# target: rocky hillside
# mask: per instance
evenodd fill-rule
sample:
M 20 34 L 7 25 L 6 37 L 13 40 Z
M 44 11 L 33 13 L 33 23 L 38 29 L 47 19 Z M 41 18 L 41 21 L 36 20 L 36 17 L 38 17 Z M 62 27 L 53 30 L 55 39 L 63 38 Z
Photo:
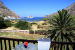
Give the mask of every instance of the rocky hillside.
M 18 15 L 14 12 L 9 9 L 4 5 L 2 1 L 0 1 L 0 15 L 2 15 L 9 16 L 13 18 L 13 17 L 18 18 L 20 18 L 19 15 Z
M 75 15 L 75 3 L 73 3 L 73 4 L 69 6 L 66 8 L 64 9 L 68 11 L 68 13 L 73 14 L 71 15 Z
M 73 3 L 73 4 L 69 6 L 66 8 L 64 9 L 68 11 L 68 13 L 75 16 L 75 3 Z M 46 16 L 43 17 L 52 17 L 53 15 L 57 15 L 58 13 L 57 12 L 50 15 Z

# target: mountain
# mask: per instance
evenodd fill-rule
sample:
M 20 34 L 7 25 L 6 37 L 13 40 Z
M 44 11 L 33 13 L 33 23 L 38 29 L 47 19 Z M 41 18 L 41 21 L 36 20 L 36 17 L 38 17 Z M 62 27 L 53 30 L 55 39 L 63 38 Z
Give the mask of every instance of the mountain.
M 75 17 L 75 3 L 74 3 L 69 6 L 64 9 L 67 10 L 69 14 L 74 15 Z M 43 17 L 52 17 L 53 15 L 57 15 L 59 13 L 57 12 L 46 16 Z
M 68 11 L 68 13 L 73 14 L 71 15 L 75 15 L 75 3 L 73 3 L 73 4 L 69 6 L 66 8 L 64 9 Z
M 20 18 L 19 15 L 18 15 L 14 12 L 9 9 L 4 5 L 2 1 L 0 1 L 0 15 L 11 16 L 9 17 L 16 18 Z

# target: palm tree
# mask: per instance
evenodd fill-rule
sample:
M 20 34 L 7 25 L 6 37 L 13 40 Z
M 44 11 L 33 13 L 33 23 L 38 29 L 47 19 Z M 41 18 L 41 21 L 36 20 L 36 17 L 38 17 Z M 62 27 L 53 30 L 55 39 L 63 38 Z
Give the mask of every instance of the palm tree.
M 52 40 L 54 40 L 58 41 L 59 40 L 63 42 L 67 41 L 68 42 L 72 42 L 74 40 L 74 36 L 75 30 L 74 32 L 75 28 L 75 21 L 73 19 L 72 15 L 68 14 L 69 13 L 65 10 L 63 8 L 61 12 L 59 9 L 58 14 L 58 15 L 52 17 L 49 22 L 51 24 L 50 28 L 51 28 L 48 32 L 48 34 L 51 34 L 47 36 L 50 37 L 51 37 Z

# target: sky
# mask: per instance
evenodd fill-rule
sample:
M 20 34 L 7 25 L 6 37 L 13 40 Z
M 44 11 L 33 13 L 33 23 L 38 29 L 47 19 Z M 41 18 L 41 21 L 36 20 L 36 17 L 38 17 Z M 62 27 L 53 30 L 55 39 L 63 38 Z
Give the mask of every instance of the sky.
M 13 11 L 21 17 L 33 16 L 34 17 L 43 17 L 43 16 L 52 14 L 58 11 L 59 10 L 61 10 L 67 7 L 75 2 L 75 0 L 1 0 L 0 1 L 4 2 L 2 3 L 11 10 Z

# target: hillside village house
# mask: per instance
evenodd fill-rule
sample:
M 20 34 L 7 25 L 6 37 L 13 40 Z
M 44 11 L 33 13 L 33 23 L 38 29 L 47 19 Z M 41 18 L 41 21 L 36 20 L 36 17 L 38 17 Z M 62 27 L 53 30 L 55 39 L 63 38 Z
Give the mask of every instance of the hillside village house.
M 15 17 L 13 16 L 5 16 L 4 19 L 15 19 Z
M 5 16 L 4 19 L 10 19 L 10 16 Z

